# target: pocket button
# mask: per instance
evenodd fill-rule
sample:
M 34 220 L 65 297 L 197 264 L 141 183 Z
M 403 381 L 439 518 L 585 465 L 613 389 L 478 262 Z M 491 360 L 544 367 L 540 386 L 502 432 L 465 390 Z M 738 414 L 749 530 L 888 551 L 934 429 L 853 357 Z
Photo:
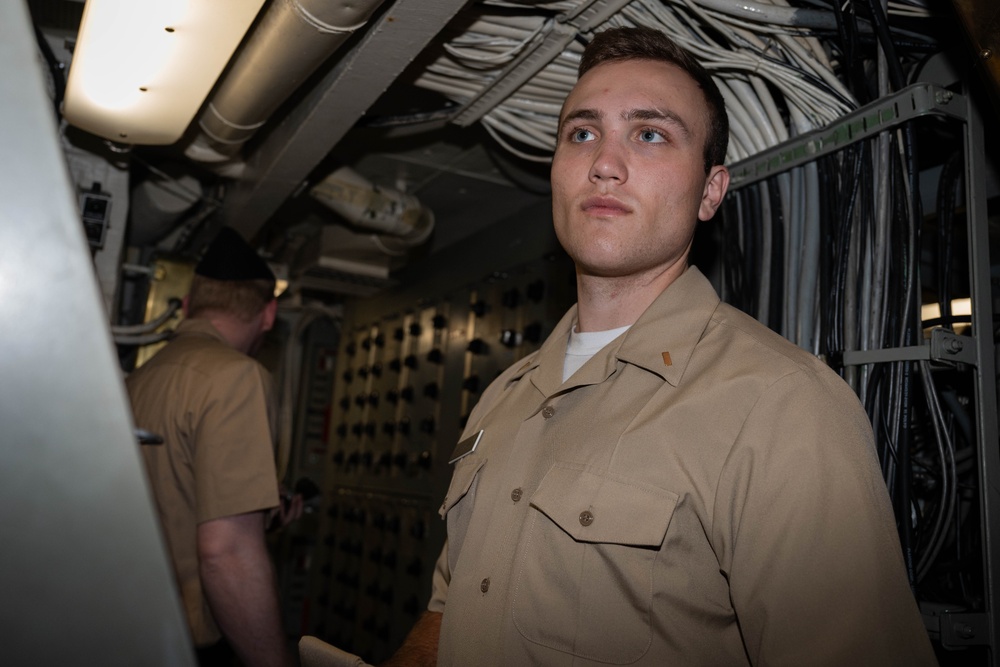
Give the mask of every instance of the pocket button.
M 592 524 L 594 520 L 594 515 L 590 511 L 584 510 L 579 516 L 580 524 L 586 527 Z

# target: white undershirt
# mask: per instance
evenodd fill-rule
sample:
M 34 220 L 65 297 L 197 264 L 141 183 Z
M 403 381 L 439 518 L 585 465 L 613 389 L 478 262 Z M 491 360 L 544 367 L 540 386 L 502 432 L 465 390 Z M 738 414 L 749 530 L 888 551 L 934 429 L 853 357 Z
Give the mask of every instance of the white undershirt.
M 577 332 L 575 324 L 570 333 L 564 361 L 563 376 L 564 382 L 589 360 L 595 354 L 630 328 L 626 326 L 606 331 L 588 332 Z

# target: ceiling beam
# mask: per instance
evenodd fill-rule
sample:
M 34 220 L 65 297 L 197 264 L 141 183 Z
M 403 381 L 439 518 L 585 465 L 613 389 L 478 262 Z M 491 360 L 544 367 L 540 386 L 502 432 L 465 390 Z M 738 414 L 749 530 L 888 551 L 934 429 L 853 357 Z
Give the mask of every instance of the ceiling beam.
M 397 0 L 393 6 L 381 14 L 376 24 L 291 111 L 263 140 L 257 149 L 247 157 L 245 178 L 229 190 L 220 211 L 223 222 L 238 230 L 247 238 L 253 238 L 287 198 L 293 195 L 311 171 L 325 158 L 356 122 L 464 5 L 469 0 Z

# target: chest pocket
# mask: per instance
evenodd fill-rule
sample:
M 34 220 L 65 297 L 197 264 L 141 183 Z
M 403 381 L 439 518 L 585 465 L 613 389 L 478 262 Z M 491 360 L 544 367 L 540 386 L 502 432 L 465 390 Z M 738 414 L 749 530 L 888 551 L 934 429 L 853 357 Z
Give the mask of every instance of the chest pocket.
M 453 571 L 466 536 L 473 510 L 480 472 L 486 463 L 486 459 L 472 454 L 456 462 L 451 481 L 443 503 L 439 511 L 440 517 L 447 519 L 449 569 Z
M 530 641 L 583 658 L 611 664 L 629 664 L 643 657 L 651 642 L 650 608 L 652 601 L 653 573 L 678 497 L 674 493 L 614 475 L 589 472 L 577 466 L 557 464 L 548 471 L 530 500 L 534 512 L 522 534 L 513 585 L 513 621 L 521 635 Z

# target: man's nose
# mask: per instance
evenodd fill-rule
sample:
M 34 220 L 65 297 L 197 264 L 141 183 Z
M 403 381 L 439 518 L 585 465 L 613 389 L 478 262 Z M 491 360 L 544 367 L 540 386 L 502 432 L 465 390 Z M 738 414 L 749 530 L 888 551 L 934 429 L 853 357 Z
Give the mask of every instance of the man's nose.
M 626 149 L 610 137 L 602 141 L 595 155 L 590 171 L 590 181 L 595 182 L 611 180 L 622 182 L 627 180 L 627 170 Z

